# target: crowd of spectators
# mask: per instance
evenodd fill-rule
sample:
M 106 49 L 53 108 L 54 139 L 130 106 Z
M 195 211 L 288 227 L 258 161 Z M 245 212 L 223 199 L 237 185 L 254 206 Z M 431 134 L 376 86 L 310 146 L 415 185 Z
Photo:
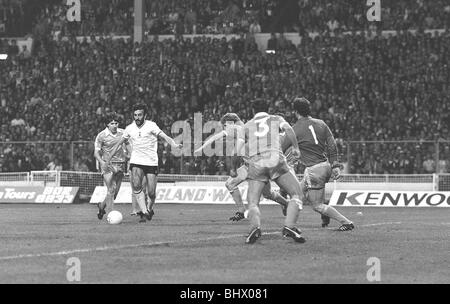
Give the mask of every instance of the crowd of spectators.
M 203 121 L 218 120 L 225 112 L 237 112 L 244 120 L 254 115 L 251 100 L 258 97 L 265 98 L 271 105 L 270 112 L 285 112 L 287 121 L 293 122 L 292 98 L 300 94 L 313 102 L 313 115 L 327 122 L 338 140 L 341 155 L 351 173 L 426 173 L 436 169 L 436 146 L 422 141 L 449 140 L 450 77 L 449 73 L 450 41 L 449 32 L 431 33 L 399 31 L 396 35 L 367 37 L 357 34 L 331 36 L 325 33 L 314 38 L 305 37 L 297 47 L 281 36 L 271 42 L 278 50 L 274 55 L 259 51 L 252 35 L 242 35 L 238 38 L 223 39 L 200 37 L 189 39 L 180 37 L 159 41 L 155 38 L 136 45 L 130 39 L 94 38 L 77 41 L 74 37 L 67 40 L 45 40 L 30 54 L 15 47 L 16 55 L 0 63 L 0 141 L 92 141 L 97 133 L 104 128 L 102 120 L 106 112 L 115 111 L 123 115 L 123 126 L 131 122 L 131 107 L 136 101 L 149 104 L 151 118 L 169 135 L 173 122 L 182 120 L 193 121 L 194 112 L 202 112 Z M 24 168 L 42 169 L 57 158 L 64 169 L 81 168 L 95 171 L 91 145 L 76 145 L 73 150 L 74 164 L 70 163 L 70 143 L 41 146 L 25 145 L 18 150 L 2 145 L 3 171 L 20 171 Z M 223 157 L 207 158 L 174 158 L 167 147 L 160 146 L 162 173 L 226 174 L 228 170 L 227 162 Z M 448 170 L 449 144 L 440 144 L 440 170 Z M 347 141 L 401 141 L 402 140 L 421 141 L 413 144 L 352 144 Z
M 17 0 L 0 0 L 0 37 L 4 36 L 15 37 L 23 36 L 25 30 L 24 25 L 25 20 L 24 15 L 24 10 L 23 1 Z
M 302 35 L 307 32 L 344 31 L 353 31 L 366 30 L 372 27 L 384 30 L 427 29 L 448 28 L 450 24 L 450 3 L 446 0 L 409 0 L 381 1 L 381 22 L 368 22 L 366 16 L 369 7 L 364 0 L 245 0 L 145 0 L 144 31 L 150 35 L 159 34 L 225 34 L 247 32 L 300 32 Z M 81 0 L 81 22 L 68 22 L 66 18 L 67 9 L 66 0 L 0 0 L 0 35 L 15 36 L 22 36 L 33 33 L 35 35 L 45 33 L 68 35 L 133 35 L 133 0 Z
M 380 30 L 406 30 L 450 28 L 450 3 L 445 0 L 428 1 L 426 0 L 409 0 L 381 1 L 381 22 L 367 22 L 367 12 L 370 6 L 366 6 L 366 1 L 353 0 L 341 1 L 315 0 L 298 0 L 299 12 L 297 25 L 299 31 L 314 32 L 321 32 L 338 30 L 343 31 L 366 30 L 372 28 L 376 28 Z

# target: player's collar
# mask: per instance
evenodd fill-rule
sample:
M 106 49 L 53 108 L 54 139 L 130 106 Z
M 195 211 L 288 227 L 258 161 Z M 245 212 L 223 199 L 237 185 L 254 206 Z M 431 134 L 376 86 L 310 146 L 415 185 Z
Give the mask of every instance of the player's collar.
M 117 136 L 118 131 L 116 134 L 114 134 L 110 131 L 108 127 L 105 128 L 107 135 Z
M 138 126 L 134 120 L 134 124 L 136 125 L 136 127 L 140 129 L 141 128 L 146 124 L 147 120 L 144 120 L 144 121 L 141 126 Z
M 256 113 L 254 117 L 257 118 L 257 117 L 268 116 L 269 114 L 265 112 L 260 112 Z

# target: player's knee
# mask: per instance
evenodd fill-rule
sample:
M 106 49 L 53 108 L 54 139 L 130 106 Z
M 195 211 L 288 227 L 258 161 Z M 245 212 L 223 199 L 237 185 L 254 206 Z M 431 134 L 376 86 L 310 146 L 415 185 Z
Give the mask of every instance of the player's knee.
M 151 200 L 155 200 L 156 196 L 156 192 L 155 191 L 151 191 L 148 193 L 148 196 Z
M 239 189 L 238 188 L 233 181 L 233 179 L 229 179 L 225 184 L 226 187 L 230 193 L 232 193 Z
M 142 187 L 143 189 L 143 184 L 138 181 L 136 181 L 132 180 L 131 183 L 132 188 L 135 189 L 139 189 L 137 190 L 141 191 L 143 190 Z
M 116 190 L 114 186 L 112 186 L 108 188 L 107 191 L 108 195 L 113 196 L 115 195 L 115 190 Z
M 321 214 L 323 214 L 327 211 L 328 207 L 328 206 L 322 203 L 318 204 L 313 205 L 313 210 Z
M 301 211 L 303 208 L 303 202 L 300 197 L 299 195 L 293 195 L 291 199 L 289 200 L 292 202 L 296 203 Z
M 250 214 L 252 215 L 256 215 L 260 216 L 260 210 L 258 206 L 256 205 L 258 204 L 250 204 L 249 202 L 248 209 L 249 216 Z

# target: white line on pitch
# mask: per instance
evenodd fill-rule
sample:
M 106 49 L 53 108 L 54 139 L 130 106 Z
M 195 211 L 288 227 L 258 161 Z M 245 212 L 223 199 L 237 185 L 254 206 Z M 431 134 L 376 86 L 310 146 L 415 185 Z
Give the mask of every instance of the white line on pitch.
M 194 242 L 201 242 L 214 240 L 227 239 L 239 237 L 246 237 L 242 234 L 233 234 L 231 235 L 225 235 L 205 238 L 195 239 L 190 239 L 174 241 L 165 241 L 145 243 L 131 244 L 127 245 L 107 246 L 80 249 L 68 250 L 53 252 L 42 253 L 32 254 L 23 254 L 10 256 L 6 256 L 0 257 L 0 261 L 4 261 L 17 259 L 28 258 L 43 257 L 58 256 L 69 255 L 79 253 L 84 253 L 104 251 L 112 250 L 129 249 L 143 247 L 150 247 L 167 245 L 179 243 Z M 384 222 L 382 223 L 377 223 L 361 225 L 356 226 L 356 228 L 361 227 L 367 227 L 387 225 L 397 224 L 401 224 L 401 222 Z M 272 235 L 281 234 L 280 230 L 273 232 L 264 232 L 263 235 Z M 324 228 L 311 228 L 307 229 L 303 229 L 304 231 L 319 230 L 323 230 Z M 325 229 L 331 230 L 335 230 L 337 228 L 327 228 Z

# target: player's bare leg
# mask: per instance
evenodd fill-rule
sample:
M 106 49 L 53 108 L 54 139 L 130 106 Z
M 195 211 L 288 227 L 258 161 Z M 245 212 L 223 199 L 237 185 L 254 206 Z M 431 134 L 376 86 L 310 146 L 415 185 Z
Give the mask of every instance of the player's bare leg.
M 238 210 L 234 216 L 229 219 L 233 221 L 238 221 L 243 219 L 245 218 L 244 214 L 246 210 L 246 209 L 243 202 L 241 193 L 238 187 L 244 180 L 238 176 L 234 177 L 230 177 L 226 182 L 225 185 L 232 197 Z
M 111 185 L 112 183 L 112 189 L 110 190 L 114 190 L 114 193 L 112 198 L 107 204 L 106 208 L 110 211 L 114 209 L 114 203 L 120 189 L 123 177 L 123 173 L 120 171 L 119 171 L 112 176 L 112 180 Z
M 148 197 L 149 198 L 147 206 L 149 217 L 148 219 L 151 220 L 151 219 L 154 214 L 154 210 L 153 210 L 155 202 L 156 196 L 157 176 L 156 174 L 146 174 Z
M 330 219 L 329 217 L 323 214 L 321 214 L 322 226 L 323 227 L 324 227 L 328 226 Z M 279 193 L 283 198 L 288 199 L 288 193 L 282 188 L 281 187 Z M 308 201 L 306 197 L 305 198 L 304 205 L 308 203 L 309 203 L 309 199 Z M 307 191 L 303 190 L 301 190 L 305 193 Z M 328 205 L 328 202 L 325 202 L 326 205 Z
M 349 230 L 353 230 L 354 226 L 352 222 L 333 207 L 328 205 L 324 204 L 325 190 L 324 188 L 320 189 L 309 189 L 307 192 L 307 199 L 310 201 L 314 211 L 333 219 L 337 221 L 343 225 L 338 229 L 344 231 Z
M 231 191 L 230 192 L 231 195 L 239 212 L 243 213 L 247 210 L 246 209 L 243 202 L 242 195 L 239 189 L 240 188 L 238 188 Z
M 111 186 L 111 191 L 113 192 L 109 201 L 107 202 L 106 207 L 107 212 L 109 212 L 113 210 L 114 202 L 116 195 L 117 189 L 117 185 L 115 176 L 114 174 L 112 179 Z
M 252 244 L 261 236 L 261 232 L 260 228 L 261 224 L 261 218 L 260 220 L 261 215 L 259 207 L 260 198 L 264 187 L 266 183 L 261 181 L 253 180 L 248 180 L 248 194 L 247 198 L 248 202 L 248 218 L 250 222 L 250 231 L 247 237 L 246 242 L 248 244 Z
M 295 175 L 291 172 L 287 172 L 275 180 L 279 187 L 287 191 L 287 192 L 291 198 L 288 205 L 286 218 L 285 219 L 285 224 L 282 232 L 284 237 L 291 237 L 297 242 L 302 243 L 306 240 L 301 236 L 301 232 L 296 226 L 297 221 L 299 216 L 299 213 L 302 208 L 303 203 L 302 200 L 303 196 L 300 183 Z
M 123 172 L 118 172 L 115 176 L 115 186 L 114 201 L 117 197 L 118 193 L 119 193 L 122 182 L 124 176 Z
M 147 206 L 146 205 L 145 198 L 144 187 L 143 183 L 144 173 L 142 169 L 137 167 L 133 167 L 132 169 L 131 182 L 133 194 L 136 196 L 137 204 L 138 204 L 141 211 L 137 213 L 141 214 L 141 218 L 140 222 L 144 222 L 146 221 L 144 217 L 148 216 Z
M 98 209 L 97 218 L 101 220 L 106 213 L 106 208 L 112 206 L 112 201 L 114 197 L 115 190 L 114 187 L 113 172 L 108 172 L 103 174 L 103 176 L 104 182 L 107 188 L 107 191 L 105 199 L 100 203 L 98 205 Z
M 131 192 L 132 212 L 129 214 L 132 215 L 137 215 L 139 211 L 139 204 L 138 206 L 136 195 L 134 193 L 133 188 Z M 130 174 L 130 183 L 133 179 L 133 170 L 129 170 Z
M 139 206 L 137 202 L 137 198 L 133 191 L 132 190 L 131 196 L 132 208 L 132 212 L 129 214 L 133 216 L 138 214 L 139 210 Z M 130 173 L 130 182 L 133 178 L 133 170 L 131 170 Z
M 262 194 L 264 198 L 277 202 L 281 206 L 283 215 L 286 216 L 288 204 L 289 204 L 288 200 L 283 197 L 276 191 L 271 189 L 271 184 L 269 183 L 271 182 L 267 183 L 263 189 Z

